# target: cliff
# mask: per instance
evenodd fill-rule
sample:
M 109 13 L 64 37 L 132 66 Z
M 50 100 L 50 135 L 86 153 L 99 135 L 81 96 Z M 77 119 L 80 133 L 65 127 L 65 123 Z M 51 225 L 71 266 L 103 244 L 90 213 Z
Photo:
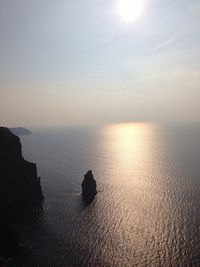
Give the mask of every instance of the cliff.
M 42 188 L 41 190 L 40 180 L 37 176 L 36 164 L 27 161 L 23 158 L 22 153 L 22 148 L 21 143 L 19 137 L 15 136 L 9 129 L 4 127 L 0 127 L 0 211 L 6 218 L 15 217 L 22 212 L 26 210 L 34 207 L 40 204 L 43 199 Z
M 84 175 L 84 179 L 82 183 L 82 195 L 87 202 L 88 202 L 92 201 L 97 193 L 96 186 L 96 181 L 95 181 L 91 170 L 90 170 Z
M 40 205 L 43 199 L 43 195 L 40 183 L 40 180 L 37 176 L 37 170 L 35 164 L 25 160 L 22 155 L 22 148 L 19 137 L 15 136 L 8 128 L 0 127 L 0 266 L 5 266 L 4 264 L 8 259 L 12 259 L 16 257 L 20 243 L 20 239 L 19 237 L 12 228 L 11 222 L 15 221 L 20 214 L 27 210 L 29 210 Z
M 17 234 L 12 230 L 12 227 L 5 223 L 1 221 L 0 222 L 0 266 L 7 266 L 6 263 L 8 260 L 9 259 L 14 259 L 17 255 L 19 248 L 21 240 Z

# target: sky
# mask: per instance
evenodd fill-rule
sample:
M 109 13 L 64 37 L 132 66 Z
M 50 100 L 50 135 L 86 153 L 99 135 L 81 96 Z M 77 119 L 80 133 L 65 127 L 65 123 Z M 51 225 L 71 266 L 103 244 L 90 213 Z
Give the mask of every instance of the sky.
M 119 0 L 0 0 L 0 124 L 7 126 L 46 127 L 53 126 L 100 124 L 114 122 L 131 122 L 138 121 L 159 122 L 200 121 L 200 107 L 199 103 L 200 93 L 200 0 L 144 0 L 144 7 L 140 16 L 134 21 L 127 21 L 120 16 L 118 8 Z

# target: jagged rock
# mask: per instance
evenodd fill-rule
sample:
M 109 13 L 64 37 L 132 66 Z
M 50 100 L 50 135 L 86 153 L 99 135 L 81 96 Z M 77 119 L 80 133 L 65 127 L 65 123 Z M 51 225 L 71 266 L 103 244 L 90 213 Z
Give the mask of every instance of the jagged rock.
M 91 170 L 90 170 L 84 175 L 84 179 L 82 183 L 82 194 L 85 200 L 88 201 L 92 201 L 97 193 L 96 186 L 96 181 L 95 181 Z
M 36 164 L 27 161 L 23 159 L 22 153 L 22 149 L 19 137 L 15 136 L 9 129 L 4 127 L 0 127 L 0 211 L 6 218 L 15 217 L 22 212 L 28 209 L 35 207 L 40 204 L 43 199 L 43 195 L 40 183 L 40 179 L 37 177 L 37 173 Z

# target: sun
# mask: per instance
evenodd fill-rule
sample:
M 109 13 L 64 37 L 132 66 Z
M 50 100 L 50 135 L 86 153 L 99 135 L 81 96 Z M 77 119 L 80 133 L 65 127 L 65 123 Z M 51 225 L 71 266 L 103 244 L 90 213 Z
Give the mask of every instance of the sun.
M 125 22 L 130 23 L 131 23 L 140 18 L 144 10 L 144 0 L 119 0 L 117 6 L 117 12 L 122 18 Z

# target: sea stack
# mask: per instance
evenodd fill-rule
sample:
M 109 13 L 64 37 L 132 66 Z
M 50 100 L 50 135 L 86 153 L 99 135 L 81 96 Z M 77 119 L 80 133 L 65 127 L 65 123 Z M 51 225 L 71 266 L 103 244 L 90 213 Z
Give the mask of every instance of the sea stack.
M 0 213 L 6 218 L 16 218 L 18 215 L 26 210 L 33 208 L 41 204 L 43 199 L 43 195 L 40 183 L 40 179 L 38 178 L 37 173 L 36 164 L 27 161 L 23 158 L 22 153 L 22 148 L 21 143 L 19 137 L 13 134 L 9 129 L 4 127 L 0 127 Z
M 94 178 L 91 170 L 90 170 L 84 175 L 84 179 L 82 183 L 82 195 L 86 201 L 91 202 L 94 198 L 97 193 L 96 186 L 96 182 Z

